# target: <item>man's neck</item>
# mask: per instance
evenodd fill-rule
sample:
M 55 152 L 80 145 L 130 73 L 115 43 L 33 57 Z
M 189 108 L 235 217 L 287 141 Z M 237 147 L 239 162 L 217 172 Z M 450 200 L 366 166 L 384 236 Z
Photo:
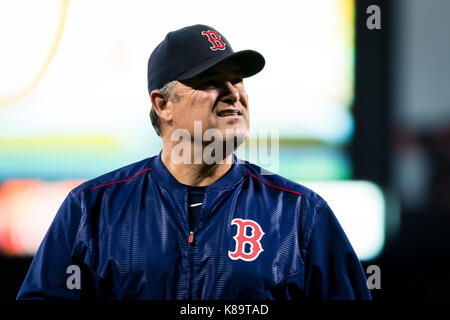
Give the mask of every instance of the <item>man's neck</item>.
M 186 185 L 197 186 L 207 186 L 212 184 L 218 180 L 230 170 L 233 162 L 233 154 L 228 155 L 221 163 L 208 164 L 203 161 L 203 156 L 201 163 L 195 163 L 193 156 L 190 163 L 186 163 L 178 161 L 174 161 L 172 158 L 172 148 L 168 148 L 164 145 L 161 156 L 161 160 L 168 170 L 174 177 L 179 182 Z

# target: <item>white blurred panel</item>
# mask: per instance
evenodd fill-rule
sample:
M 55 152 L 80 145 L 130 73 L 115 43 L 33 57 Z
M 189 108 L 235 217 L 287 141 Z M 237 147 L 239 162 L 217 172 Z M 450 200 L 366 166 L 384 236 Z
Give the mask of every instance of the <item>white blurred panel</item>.
M 0 137 L 60 134 L 110 135 L 118 141 L 135 145 L 145 135 L 153 134 L 148 117 L 149 103 L 146 74 L 148 56 L 168 32 L 188 25 L 200 23 L 215 27 L 228 39 L 235 50 L 252 49 L 260 51 L 266 58 L 266 66 L 262 73 L 246 80 L 252 110 L 251 115 L 253 128 L 277 128 L 281 136 L 314 138 L 328 142 L 342 142 L 348 140 L 352 132 L 352 119 L 349 108 L 353 98 L 353 72 L 354 60 L 353 1 L 324 0 L 319 2 L 311 0 L 249 1 L 229 0 L 225 3 L 204 0 L 192 1 L 173 0 L 166 2 L 142 1 L 68 0 L 14 1 L 0 2 L 0 29 L 2 33 L 2 47 L 0 59 Z M 18 98 L 11 103 L 5 103 L 14 97 Z
M 369 260 L 373 259 L 379 255 L 383 249 L 385 237 L 385 198 L 380 188 L 373 183 L 366 181 L 303 181 L 298 182 L 316 192 L 325 199 L 337 218 L 348 238 L 360 260 Z

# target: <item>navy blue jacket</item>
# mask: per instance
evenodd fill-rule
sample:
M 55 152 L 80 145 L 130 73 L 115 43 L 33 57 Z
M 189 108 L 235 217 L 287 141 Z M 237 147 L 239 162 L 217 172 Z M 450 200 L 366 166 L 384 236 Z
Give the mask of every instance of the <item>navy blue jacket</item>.
M 198 224 L 191 228 L 188 221 L 187 188 L 173 177 L 162 162 L 161 154 L 129 165 L 83 183 L 70 192 L 58 211 L 35 256 L 16 299 L 209 299 L 371 299 L 362 266 L 331 209 L 321 197 L 310 189 L 277 175 L 263 175 L 259 166 L 237 159 L 235 155 L 233 165 L 226 175 L 207 187 Z M 80 275 L 79 287 L 69 286 L 76 274 Z M 71 265 L 79 266 L 79 273 L 75 272 Z

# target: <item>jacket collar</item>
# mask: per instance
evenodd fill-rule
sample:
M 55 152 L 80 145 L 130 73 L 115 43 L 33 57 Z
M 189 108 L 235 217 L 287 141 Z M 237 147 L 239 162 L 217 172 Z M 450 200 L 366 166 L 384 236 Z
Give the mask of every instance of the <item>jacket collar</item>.
M 236 155 L 233 152 L 233 162 L 231 167 L 227 173 L 212 184 L 206 187 L 209 190 L 215 189 L 222 190 L 233 189 L 244 177 L 244 173 L 246 172 L 245 163 L 244 161 L 238 159 Z M 151 173 L 156 179 L 158 183 L 165 185 L 172 188 L 187 188 L 188 186 L 179 182 L 170 172 L 163 163 L 161 158 L 162 150 L 161 150 L 158 156 L 154 157 L 153 160 Z

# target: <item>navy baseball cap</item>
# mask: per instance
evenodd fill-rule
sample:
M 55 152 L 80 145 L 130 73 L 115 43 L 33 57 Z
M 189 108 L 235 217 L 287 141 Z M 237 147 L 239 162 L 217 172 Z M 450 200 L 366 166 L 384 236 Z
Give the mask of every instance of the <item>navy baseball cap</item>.
M 259 53 L 253 50 L 243 50 L 235 53 L 226 38 L 214 28 L 205 25 L 197 24 L 174 31 L 168 33 L 162 42 L 155 48 L 150 57 L 148 63 L 148 88 L 149 94 L 153 90 L 162 88 L 166 84 L 175 80 L 187 80 L 207 70 L 222 61 L 228 59 L 236 62 L 240 68 L 244 77 L 249 77 L 261 71 L 265 64 L 264 57 Z

